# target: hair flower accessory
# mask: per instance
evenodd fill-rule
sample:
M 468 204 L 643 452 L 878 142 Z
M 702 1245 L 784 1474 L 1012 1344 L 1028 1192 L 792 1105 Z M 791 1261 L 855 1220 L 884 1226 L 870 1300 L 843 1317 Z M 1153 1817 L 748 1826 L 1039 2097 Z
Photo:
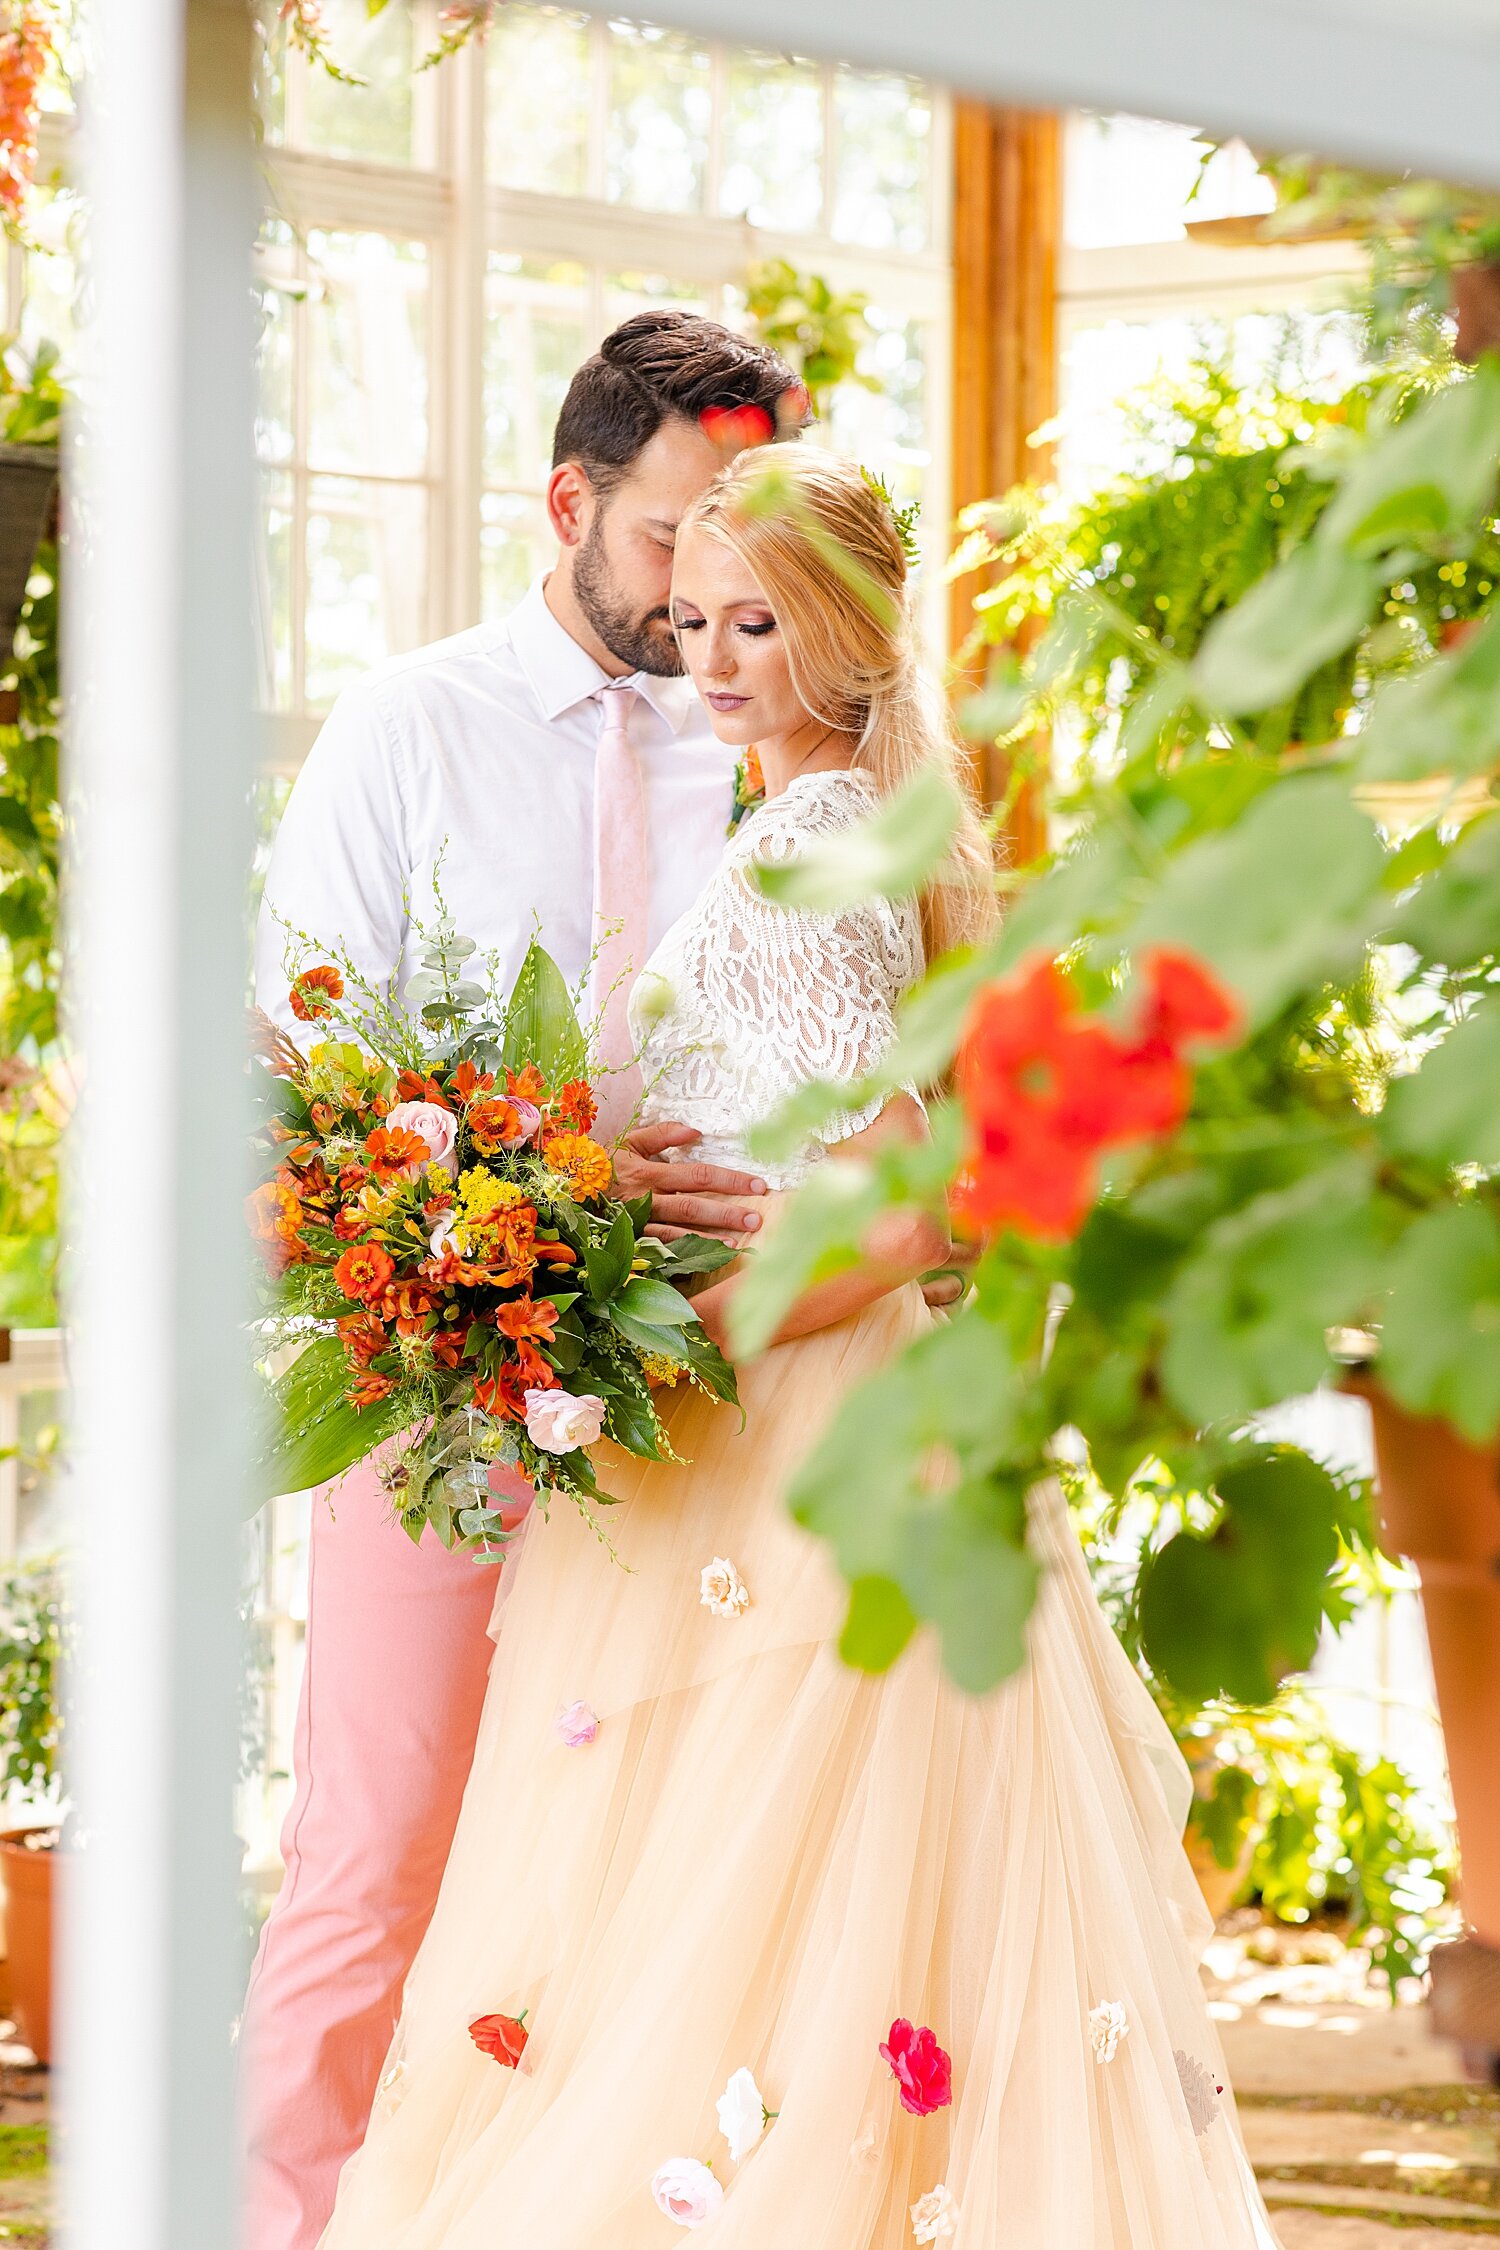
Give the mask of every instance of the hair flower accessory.
M 915 530 L 920 513 L 920 502 L 913 500 L 904 507 L 898 507 L 894 496 L 884 477 L 861 464 L 860 472 L 867 486 L 883 500 L 889 512 L 900 543 L 908 570 L 914 569 L 922 559 L 920 544 Z
M 650 2184 L 652 2196 L 659 2209 L 679 2227 L 695 2228 L 705 2223 L 724 2202 L 724 2190 L 709 2165 L 693 2158 L 679 2157 L 667 2160 L 657 2171 Z
M 951 2058 L 940 2046 L 931 2027 L 915 2028 L 908 2019 L 896 2019 L 879 2051 L 897 2079 L 901 2104 L 909 2113 L 922 2118 L 952 2103 Z
M 731 1619 L 740 1616 L 750 1604 L 751 1597 L 733 1562 L 726 1558 L 718 1557 L 702 1569 L 700 1583 L 700 1603 L 718 1616 Z
M 1120 2002 L 1106 2001 L 1095 2007 L 1088 2015 L 1088 2029 L 1095 2061 L 1102 2065 L 1112 2062 L 1122 2041 L 1129 2034 L 1130 2022 L 1127 2010 Z
M 956 2231 L 959 2214 L 957 2201 L 945 2184 L 939 2183 L 910 2208 L 914 2241 L 922 2246 L 951 2238 Z

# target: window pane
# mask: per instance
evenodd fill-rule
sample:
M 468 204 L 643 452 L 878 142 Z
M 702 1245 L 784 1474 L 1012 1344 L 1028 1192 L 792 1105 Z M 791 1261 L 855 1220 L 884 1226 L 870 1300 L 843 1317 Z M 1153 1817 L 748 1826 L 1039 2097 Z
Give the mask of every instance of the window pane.
M 308 606 L 306 619 L 305 702 L 313 710 L 325 709 L 341 691 L 388 656 L 420 645 L 426 636 L 427 494 L 418 487 L 378 485 L 322 476 L 312 481 L 307 529 Z
M 546 476 L 557 415 L 570 379 L 586 354 L 587 312 L 587 273 L 571 262 L 552 264 L 490 254 L 487 281 L 487 318 L 484 378 L 485 476 L 493 482 L 542 483 Z
M 590 117 L 590 48 L 587 18 L 555 9 L 511 5 L 501 10 L 487 41 L 487 160 L 490 177 L 504 186 L 580 197 L 588 191 L 588 132 Z
M 1184 240 L 1186 221 L 1269 210 L 1274 205 L 1274 190 L 1242 143 L 1229 144 L 1215 155 L 1191 204 L 1207 147 L 1190 127 L 1126 115 L 1101 116 L 1089 113 L 1071 116 L 1067 128 L 1065 168 L 1065 237 L 1070 245 L 1083 248 Z
M 930 94 L 919 82 L 899 77 L 878 77 L 840 68 L 835 79 L 837 159 L 833 230 L 837 238 L 870 247 L 917 251 L 926 247 L 929 237 L 932 114 Z
M 287 712 L 294 707 L 292 602 L 294 520 L 292 479 L 272 474 L 262 482 L 261 541 L 257 559 L 258 698 L 261 708 Z
M 481 553 L 481 589 L 483 617 L 487 620 L 503 618 L 516 606 L 534 579 L 546 568 L 552 552 L 552 540 L 541 503 L 534 498 L 512 493 L 486 493 L 482 503 Z
M 372 19 L 363 0 L 323 0 L 330 49 L 343 69 L 369 82 L 361 87 L 339 82 L 318 66 L 306 65 L 302 95 L 301 145 L 320 152 L 376 162 L 408 164 L 414 161 L 415 86 L 414 65 L 419 59 L 415 12 L 407 5 L 388 5 Z
M 69 190 L 34 189 L 29 204 L 30 232 L 34 246 L 25 257 L 19 335 L 28 350 L 44 340 L 58 344 L 66 367 L 76 367 L 79 272 L 78 250 L 83 226 L 81 197 Z
M 299 284 L 295 281 L 291 232 L 279 224 L 263 243 L 259 271 L 253 289 L 257 334 L 256 366 L 257 386 L 256 445 L 258 457 L 265 462 L 289 462 L 295 450 L 295 308 Z
M 726 216 L 747 217 L 753 225 L 786 230 L 815 228 L 821 212 L 824 128 L 821 77 L 816 65 L 768 55 L 734 52 L 728 61 L 724 133 L 724 168 L 719 207 Z
M 267 142 L 274 146 L 284 145 L 287 137 L 287 112 L 288 44 L 285 25 L 281 18 L 258 10 L 256 22 L 253 97 L 256 113 Z
M 652 210 L 695 213 L 703 207 L 711 107 L 708 55 L 694 40 L 650 25 L 616 22 L 609 25 L 609 125 L 606 154 L 606 194 L 610 200 Z
M 621 272 L 606 278 L 604 309 L 606 330 L 612 329 L 620 322 L 641 311 L 669 305 L 704 314 L 714 315 L 710 292 L 693 283 L 680 281 L 664 275 L 639 272 Z
M 308 236 L 310 384 L 309 463 L 315 468 L 398 476 L 424 473 L 427 462 L 427 257 L 424 245 L 376 235 L 314 232 Z
M 840 385 L 831 402 L 826 439 L 835 449 L 858 459 L 884 478 L 901 505 L 921 498 L 932 455 L 929 437 L 925 338 L 921 324 L 898 321 L 872 306 L 869 316 L 875 337 L 861 355 L 860 372 L 879 379 L 878 391 L 850 382 Z M 923 526 L 929 537 L 939 536 L 941 526 Z

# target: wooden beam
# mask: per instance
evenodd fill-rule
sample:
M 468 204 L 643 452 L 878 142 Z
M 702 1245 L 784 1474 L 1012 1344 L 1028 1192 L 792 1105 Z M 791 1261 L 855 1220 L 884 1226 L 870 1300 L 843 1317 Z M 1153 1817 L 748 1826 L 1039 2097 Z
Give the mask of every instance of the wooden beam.
M 958 100 L 954 115 L 954 252 L 952 464 L 954 511 L 1049 471 L 1048 453 L 1027 442 L 1058 411 L 1057 278 L 1062 228 L 1062 132 L 1057 116 Z M 1010 826 L 1009 849 L 1024 862 L 1042 843 L 1040 807 L 1028 790 L 1017 804 Z M 970 577 L 951 590 L 950 645 L 956 655 L 970 633 L 976 580 Z M 1000 799 L 1007 787 L 1006 761 L 987 751 L 978 778 L 988 800 Z M 982 662 L 959 679 L 961 692 L 983 673 Z

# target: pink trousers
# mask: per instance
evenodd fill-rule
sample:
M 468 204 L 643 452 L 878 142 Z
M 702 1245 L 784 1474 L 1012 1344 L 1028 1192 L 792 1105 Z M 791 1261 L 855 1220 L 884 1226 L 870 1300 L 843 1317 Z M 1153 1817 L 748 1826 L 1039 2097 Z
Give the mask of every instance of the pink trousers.
M 472 1760 L 492 1647 L 486 1630 L 496 1590 L 496 1572 L 445 1550 L 430 1533 L 415 1547 L 393 1522 L 373 1471 L 363 1465 L 313 1504 L 305 1672 L 295 1737 L 295 1797 L 283 1834 L 285 1881 L 262 1934 L 240 2035 L 246 2170 L 246 2250 L 313 2250 L 331 2214 L 339 2170 L 363 2138 L 379 2071 L 396 2022 L 404 1979 L 431 1917 Z

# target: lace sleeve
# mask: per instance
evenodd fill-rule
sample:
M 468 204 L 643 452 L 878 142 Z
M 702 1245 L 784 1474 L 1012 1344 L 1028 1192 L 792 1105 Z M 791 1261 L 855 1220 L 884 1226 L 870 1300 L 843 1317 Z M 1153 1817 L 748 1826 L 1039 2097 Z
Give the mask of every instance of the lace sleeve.
M 721 924 L 705 961 L 713 1011 L 722 1032 L 724 1065 L 732 1076 L 743 1117 L 758 1122 L 801 1085 L 813 1080 L 856 1082 L 876 1066 L 893 1039 L 898 1001 L 921 971 L 920 924 L 913 905 L 877 900 L 837 915 L 782 908 L 763 899 L 745 876 L 750 859 L 772 863 L 798 857 L 811 835 L 805 818 L 759 822 L 752 849 L 730 855 L 737 863 L 716 900 Z M 864 1129 L 884 1106 L 879 1098 L 824 1131 L 825 1144 Z

